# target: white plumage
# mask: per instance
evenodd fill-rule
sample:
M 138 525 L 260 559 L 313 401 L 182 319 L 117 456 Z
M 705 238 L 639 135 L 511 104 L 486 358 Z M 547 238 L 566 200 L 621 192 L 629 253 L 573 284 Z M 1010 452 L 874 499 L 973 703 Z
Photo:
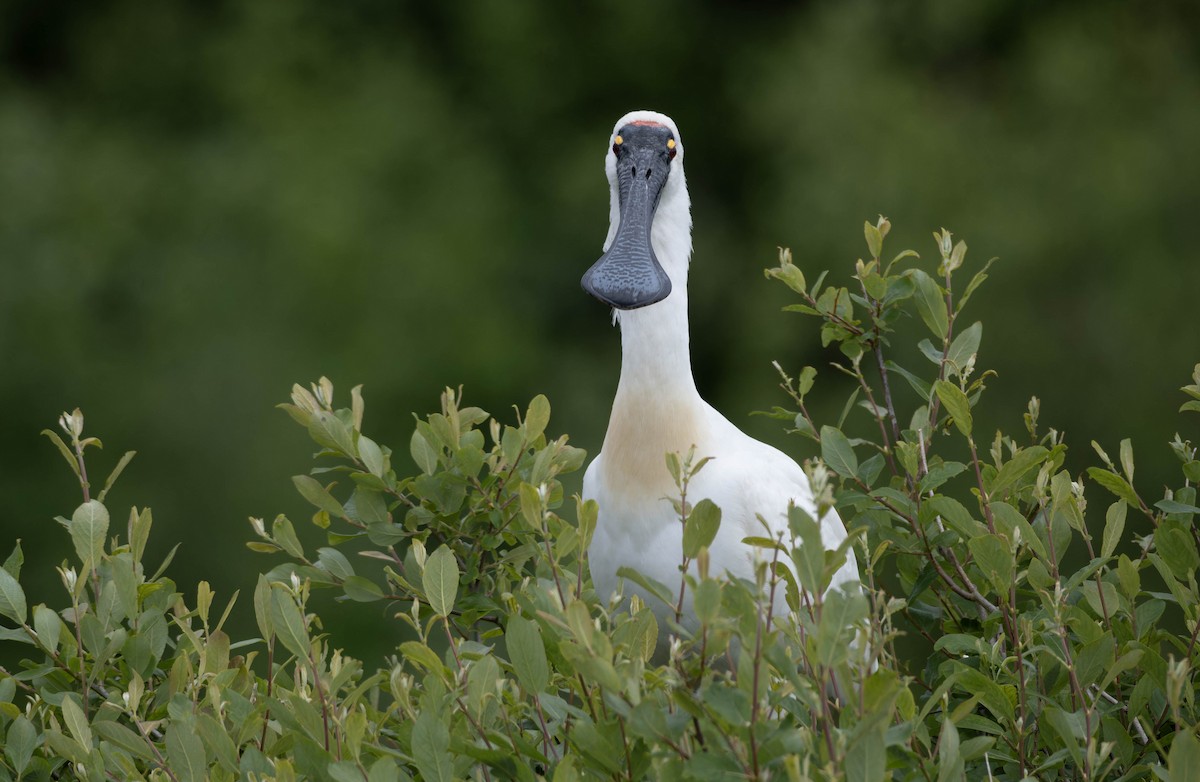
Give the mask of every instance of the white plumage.
M 632 309 L 613 309 L 621 331 L 623 364 L 603 448 L 585 472 L 583 497 L 599 502 L 599 519 L 589 553 L 591 571 L 598 594 L 604 599 L 616 589 L 618 567 L 629 566 L 679 592 L 683 529 L 669 499 L 678 494 L 665 462 L 666 452 L 686 453 L 694 445 L 696 458 L 713 457 L 688 487 L 689 504 L 708 497 L 722 509 L 722 524 L 710 550 L 710 573 L 754 579 L 755 558 L 762 553 L 743 543 L 742 538 L 782 532 L 788 541 L 786 512 L 791 501 L 815 517 L 816 511 L 808 478 L 797 463 L 780 451 L 746 435 L 699 396 L 692 374 L 689 351 L 687 277 L 692 246 L 690 204 L 683 168 L 684 154 L 677 128 L 669 116 L 641 110 L 624 116 L 615 125 L 605 163 L 611 190 L 610 226 L 604 249 L 608 253 L 618 235 L 622 206 L 617 171 L 622 129 L 658 125 L 671 134 L 674 152 L 649 233 L 654 255 L 670 280 L 669 295 L 658 302 Z M 842 521 L 831 511 L 820 522 L 825 547 L 833 549 L 847 536 Z M 831 586 L 859 580 L 852 550 Z M 639 592 L 655 610 L 661 626 L 674 611 L 627 583 L 624 593 Z M 758 516 L 766 520 L 771 532 L 764 531 Z M 685 599 L 685 616 L 690 615 L 690 597 Z M 781 589 L 778 608 L 786 610 Z

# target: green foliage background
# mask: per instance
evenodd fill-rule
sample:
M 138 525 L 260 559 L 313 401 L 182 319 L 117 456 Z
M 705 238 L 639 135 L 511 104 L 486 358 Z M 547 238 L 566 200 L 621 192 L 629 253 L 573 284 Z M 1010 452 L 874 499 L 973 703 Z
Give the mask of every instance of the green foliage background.
M 603 310 L 577 288 L 605 233 L 608 195 L 600 165 L 611 122 L 630 108 L 659 108 L 678 120 L 686 145 L 696 227 L 692 290 L 694 359 L 702 391 L 737 422 L 764 439 L 783 440 L 776 423 L 745 414 L 781 402 L 770 359 L 791 369 L 828 363 L 810 324 L 778 313 L 787 296 L 761 277 L 779 244 L 794 246 L 805 269 L 839 267 L 861 253 L 856 227 L 882 210 L 899 226 L 894 244 L 929 249 L 930 218 L 971 239 L 973 257 L 1001 256 L 976 316 L 987 322 L 992 410 L 1020 411 L 1031 394 L 1041 395 L 1043 423 L 1067 430 L 1076 445 L 1133 435 L 1145 486 L 1167 483 L 1179 385 L 1200 351 L 1195 305 L 1200 279 L 1193 211 L 1199 200 L 1200 10 L 1186 1 L 1145 4 L 890 2 L 580 4 L 453 3 L 7 3 L 0 35 L 0 411 L 0 551 L 23 537 L 30 575 L 51 573 L 63 532 L 52 522 L 69 482 L 37 431 L 78 404 L 109 440 L 141 449 L 113 499 L 153 505 L 161 546 L 184 541 L 173 571 L 182 587 L 204 576 L 222 595 L 247 586 L 258 565 L 244 548 L 246 516 L 306 515 L 289 477 L 307 470 L 304 435 L 271 408 L 296 378 L 326 375 L 364 382 L 373 404 L 371 428 L 388 442 L 403 442 L 440 387 L 465 383 L 467 401 L 497 412 L 540 391 L 555 401 L 556 421 L 591 453 L 599 448 L 617 373 L 618 341 Z M 381 613 L 339 612 L 384 642 Z M 823 371 L 831 417 L 844 379 Z M 1021 423 L 981 419 L 979 430 Z M 92 458 L 102 473 L 120 456 Z M 799 457 L 808 444 L 782 440 Z

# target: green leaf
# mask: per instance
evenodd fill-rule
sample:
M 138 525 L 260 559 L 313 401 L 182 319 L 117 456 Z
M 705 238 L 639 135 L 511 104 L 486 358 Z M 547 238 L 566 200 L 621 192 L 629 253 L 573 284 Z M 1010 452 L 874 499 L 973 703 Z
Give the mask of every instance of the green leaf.
M 958 684 L 964 691 L 978 697 L 980 703 L 990 711 L 995 718 L 1007 724 L 1011 724 L 1015 716 L 1014 706 L 1002 688 L 996 681 L 977 670 L 961 664 L 956 664 L 956 669 L 959 673 Z
M 1089 467 L 1087 471 L 1090 477 L 1106 489 L 1136 509 L 1141 508 L 1136 494 L 1131 485 L 1123 478 L 1108 470 L 1098 467 Z
M 964 763 L 960 751 L 959 733 L 949 715 L 943 715 L 941 728 L 938 743 L 938 773 L 937 782 L 956 782 L 965 778 L 963 771 Z
M 468 671 L 467 680 L 467 700 L 471 713 L 477 716 L 483 712 L 488 699 L 497 697 L 496 685 L 500 677 L 499 666 L 494 655 L 488 654 L 471 665 Z
M 355 575 L 354 570 L 346 556 L 336 549 L 328 546 L 317 549 L 318 557 L 315 563 L 317 567 L 325 570 L 338 580 L 345 580 Z
M 928 508 L 928 512 L 932 513 L 941 518 L 947 526 L 956 531 L 962 539 L 968 541 L 987 531 L 981 522 L 973 518 L 965 507 L 955 499 L 941 495 L 936 495 L 924 503 L 923 508 Z
M 820 593 L 824 580 L 824 565 L 825 551 L 820 532 L 820 525 L 803 509 L 791 504 L 789 508 L 789 526 L 792 532 L 799 540 L 791 554 L 800 588 L 810 595 Z
M 4 569 L 0 569 L 0 614 L 20 624 L 25 623 L 27 616 L 27 604 L 25 595 L 22 588 L 15 578 Z
M 401 778 L 396 761 L 389 757 L 382 757 L 373 764 L 370 769 L 367 782 L 400 782 Z M 407 774 L 404 779 L 408 779 Z
M 829 590 L 824 597 L 824 602 L 816 635 L 815 652 L 816 659 L 819 664 L 826 667 L 837 666 L 846 660 L 849 648 L 848 639 L 852 632 L 852 628 L 866 616 L 868 608 L 865 596 L 860 592 L 848 593 L 837 590 Z
M 977 322 L 958 334 L 951 343 L 946 359 L 956 368 L 960 370 L 966 366 L 972 356 L 978 352 L 982 334 L 982 322 Z
M 660 582 L 645 576 L 633 568 L 627 567 L 619 567 L 616 575 L 632 582 L 643 589 L 647 593 L 664 603 L 673 606 L 675 605 L 675 599 L 670 589 Z
M 822 458 L 831 469 L 843 478 L 854 478 L 858 470 L 858 463 L 857 458 L 848 439 L 839 429 L 826 425 L 820 429 Z
M 337 501 L 321 483 L 309 475 L 298 475 L 293 477 L 293 482 L 301 495 L 316 507 L 338 518 L 347 519 L 347 515 L 341 503 Z
M 70 526 L 70 534 L 77 554 L 81 562 L 96 566 L 100 563 L 109 525 L 109 515 L 105 506 L 96 500 L 91 500 L 79 506 L 72 515 Z
M 271 533 L 274 541 L 290 555 L 297 558 L 303 558 L 304 554 L 303 549 L 292 524 L 284 515 L 280 514 L 273 521 Z
M 1015 455 L 1001 466 L 990 488 L 990 493 L 994 496 L 1004 491 L 1013 485 L 1030 470 L 1043 462 L 1049 453 L 1047 449 L 1041 446 L 1032 446 L 1018 451 Z
M 459 583 L 460 574 L 455 556 L 448 546 L 443 545 L 428 558 L 422 576 L 422 583 L 428 602 L 435 613 L 442 617 L 448 617 L 455 605 Z
M 944 340 L 948 333 L 949 323 L 944 294 L 937 282 L 921 269 L 913 269 L 906 272 L 914 282 L 916 288 L 914 298 L 921 318 L 934 334 L 940 339 Z
M 43 604 L 39 604 L 33 610 L 34 628 L 43 647 L 52 653 L 56 652 L 64 624 L 57 613 Z
M 548 399 L 543 395 L 539 394 L 531 401 L 524 420 L 524 428 L 527 441 L 531 443 L 543 434 L 549 422 L 551 409 Z
M 57 433 L 49 429 L 43 429 L 40 434 L 47 436 L 56 447 L 67 462 L 76 476 L 80 477 L 80 471 L 77 459 L 75 455 Z
M 1200 560 L 1192 537 L 1179 528 L 1167 528 L 1163 526 L 1156 530 L 1154 534 L 1155 547 L 1158 553 L 1174 575 L 1182 581 L 1186 581 L 1190 576 L 1194 576 L 1195 571 L 1200 564 Z
M 355 575 L 346 578 L 342 585 L 344 592 L 348 598 L 357 602 L 371 602 L 382 598 L 384 593 L 381 587 L 375 582 L 362 576 Z
M 308 660 L 311 651 L 308 637 L 307 624 L 299 608 L 285 587 L 281 585 L 271 585 L 271 627 L 276 635 L 288 650 L 302 660 Z
M 1132 484 L 1134 473 L 1134 461 L 1131 440 L 1128 438 L 1121 440 L 1119 455 L 1124 477 Z
M 19 777 L 28 766 L 36 745 L 37 731 L 31 722 L 23 715 L 18 715 L 9 726 L 5 741 L 4 751 Z
M 90 727 L 75 694 L 71 693 L 64 698 L 62 704 L 62 711 L 63 719 L 72 735 L 89 753 L 92 748 L 92 735 Z
M 1114 660 L 1114 639 L 1107 636 L 1102 636 L 1080 646 L 1075 653 L 1076 674 L 1081 686 L 1088 687 L 1099 680 Z M 1109 597 L 1116 597 L 1115 587 Z M 1110 603 L 1110 613 L 1115 606 Z M 1106 582 L 1103 582 L 1107 586 L 1112 586 Z M 1093 581 L 1088 583 L 1094 586 Z
M 1101 556 L 1106 559 L 1113 555 L 1123 533 L 1128 507 L 1124 502 L 1116 502 L 1109 507 L 1106 513 L 1106 522 L 1103 534 L 1101 550 Z
M 514 614 L 510 619 L 505 635 L 505 639 L 510 658 L 522 687 L 531 694 L 543 692 L 549 684 L 549 670 L 544 646 L 539 628 L 535 622 Z
M 446 669 L 438 655 L 424 643 L 417 641 L 406 641 L 400 644 L 400 651 L 406 659 L 424 669 L 441 675 L 445 673 Z
M 381 479 L 384 474 L 384 458 L 380 446 L 365 435 L 359 435 L 358 440 L 358 450 L 360 458 L 370 473 Z
M 998 532 L 1008 538 L 1010 543 L 1014 545 L 1019 542 L 1030 547 L 1041 560 L 1047 560 L 1047 550 L 1041 538 L 1017 508 L 1010 504 L 1002 501 L 996 501 L 989 505 Z
M 807 365 L 802 368 L 797 379 L 797 389 L 798 393 L 802 398 L 807 395 L 812 388 L 818 371 L 813 367 Z
M 419 714 L 412 729 L 412 756 L 422 779 L 426 782 L 451 782 L 454 778 L 453 759 L 449 751 L 450 738 L 448 729 L 437 712 L 426 709 Z
M 253 598 L 253 602 L 256 622 L 263 641 L 270 639 L 273 634 L 271 622 L 272 589 L 266 577 L 261 574 L 258 577 Z
M 102 503 L 117 479 L 135 455 L 136 451 L 126 451 L 107 478 L 103 488 L 96 499 Z
M 362 486 L 358 486 L 353 495 L 354 515 L 364 524 L 369 526 L 389 523 L 388 517 L 387 502 L 382 492 Z
M 144 552 L 153 523 L 152 511 L 148 507 L 139 513 L 135 508 L 131 508 L 129 524 L 130 528 L 130 544 L 134 561 L 141 564 Z
M 693 599 L 693 609 L 698 620 L 703 624 L 710 624 L 717 618 L 720 605 L 722 591 L 721 582 L 712 578 L 707 578 L 702 580 L 696 588 Z
M 706 498 L 698 502 L 690 511 L 685 522 L 683 534 L 683 555 L 689 558 L 695 558 L 699 553 L 700 549 L 711 545 L 718 531 L 721 521 L 721 510 L 710 500 Z
M 17 538 L 13 550 L 3 563 L 2 568 L 16 579 L 20 578 L 21 569 L 24 563 L 24 555 L 21 544 L 21 540 Z
M 1172 500 L 1161 500 L 1155 503 L 1155 507 L 1169 514 L 1196 514 L 1200 513 L 1200 507 L 1193 505 L 1179 502 Z
M 957 386 L 945 380 L 939 380 L 934 382 L 934 390 L 943 405 L 952 417 L 956 426 L 962 434 L 969 437 L 971 435 L 972 423 L 969 400 L 963 391 Z
M 437 470 L 439 453 L 429 442 L 418 428 L 413 433 L 410 443 L 410 452 L 417 466 L 427 475 L 431 475 Z
M 1007 592 L 1013 581 L 1015 563 L 1012 555 L 1004 541 L 997 535 L 987 534 L 968 540 L 968 546 L 977 564 L 999 594 Z
M 206 782 L 208 765 L 202 741 L 196 733 L 174 723 L 168 730 L 166 737 L 167 758 L 173 773 L 180 782 Z
M 887 755 L 883 729 L 873 729 L 865 732 L 848 747 L 844 762 L 845 782 L 880 782 L 887 778 Z
M 1193 782 L 1200 778 L 1200 742 L 1190 729 L 1183 731 L 1177 732 L 1168 754 L 1168 772 L 1170 782 Z
M 864 221 L 864 234 L 871 258 L 876 259 L 881 255 L 883 237 L 880 229 L 868 221 Z

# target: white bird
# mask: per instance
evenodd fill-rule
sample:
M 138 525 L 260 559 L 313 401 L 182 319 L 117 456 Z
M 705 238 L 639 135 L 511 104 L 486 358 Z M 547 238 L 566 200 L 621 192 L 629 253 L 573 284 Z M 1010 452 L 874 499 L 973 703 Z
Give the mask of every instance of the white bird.
M 687 488 L 690 506 L 707 497 L 722 509 L 721 527 L 710 548 L 710 573 L 753 579 L 756 562 L 763 552 L 742 542 L 746 536 L 782 536 L 788 542 L 787 510 L 790 502 L 817 517 L 811 486 L 800 465 L 779 450 L 747 436 L 699 396 L 692 374 L 689 351 L 687 280 L 692 245 L 690 203 L 683 167 L 684 148 L 674 121 L 658 112 L 636 111 L 623 116 L 614 127 L 604 163 L 611 189 L 610 225 L 602 256 L 582 279 L 584 290 L 613 307 L 623 340 L 621 373 L 602 450 L 589 466 L 584 477 L 583 496 L 598 501 L 599 516 L 588 556 L 597 593 L 606 600 L 618 585 L 617 569 L 628 566 L 680 593 L 683 528 L 669 498 L 679 496 L 664 456 L 695 448 L 695 458 L 713 457 Z M 822 543 L 834 550 L 847 534 L 841 519 L 831 510 L 820 520 Z M 628 583 L 624 593 L 638 592 L 656 612 L 660 628 L 660 651 L 666 635 L 664 622 L 675 610 Z M 860 580 L 854 555 L 850 550 L 845 564 L 834 577 L 831 588 Z M 690 615 L 690 596 L 685 596 L 684 616 Z M 780 589 L 777 608 L 787 610 Z

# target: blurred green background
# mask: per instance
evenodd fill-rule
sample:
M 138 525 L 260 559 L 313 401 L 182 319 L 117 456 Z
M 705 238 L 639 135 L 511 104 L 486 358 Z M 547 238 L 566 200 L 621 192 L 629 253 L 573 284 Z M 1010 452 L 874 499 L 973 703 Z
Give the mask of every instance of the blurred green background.
M 843 283 L 863 250 L 861 223 L 883 212 L 894 221 L 889 250 L 912 246 L 933 259 L 932 231 L 944 225 L 969 243 L 968 272 L 993 255 L 1001 259 L 967 316 L 986 321 L 981 366 L 998 370 L 976 426 L 1018 432 L 1029 395 L 1043 398 L 1043 424 L 1067 430 L 1075 472 L 1092 461 L 1088 442 L 1134 437 L 1141 488 L 1154 498 L 1178 473 L 1164 444 L 1180 426 L 1181 386 L 1200 357 L 1196 204 L 1200 203 L 1200 7 L 1193 2 L 897 2 L 717 3 L 89 2 L 8 1 L 0 17 L 0 550 L 23 538 L 30 602 L 62 600 L 52 569 L 71 549 L 53 516 L 69 514 L 79 499 L 67 468 L 39 431 L 77 404 L 107 448 L 91 460 L 100 480 L 126 448 L 140 452 L 108 501 L 120 525 L 131 503 L 154 507 L 153 562 L 182 541 L 172 572 L 185 591 L 208 578 L 223 599 L 275 562 L 246 550 L 247 516 L 310 516 L 289 478 L 310 468 L 311 441 L 279 410 L 292 383 L 330 375 L 346 402 L 350 385 L 365 383 L 368 432 L 407 458 L 413 413 L 434 410 L 442 386 L 465 384 L 467 400 L 500 415 L 544 391 L 555 407 L 551 430 L 596 453 L 618 374 L 619 340 L 604 309 L 578 288 L 607 231 L 608 192 L 601 166 L 613 121 L 632 108 L 660 109 L 677 119 L 685 143 L 695 222 L 692 296 L 694 361 L 701 391 L 739 425 L 803 458 L 812 447 L 748 412 L 784 402 L 769 361 L 821 367 L 813 411 L 828 421 L 849 391 L 818 344 L 816 322 L 778 311 L 789 295 L 760 272 L 788 244 L 810 277 L 826 267 Z M 336 611 L 343 642 L 367 657 L 382 653 L 398 630 L 378 604 Z M 248 598 L 237 613 L 240 631 L 253 634 Z

